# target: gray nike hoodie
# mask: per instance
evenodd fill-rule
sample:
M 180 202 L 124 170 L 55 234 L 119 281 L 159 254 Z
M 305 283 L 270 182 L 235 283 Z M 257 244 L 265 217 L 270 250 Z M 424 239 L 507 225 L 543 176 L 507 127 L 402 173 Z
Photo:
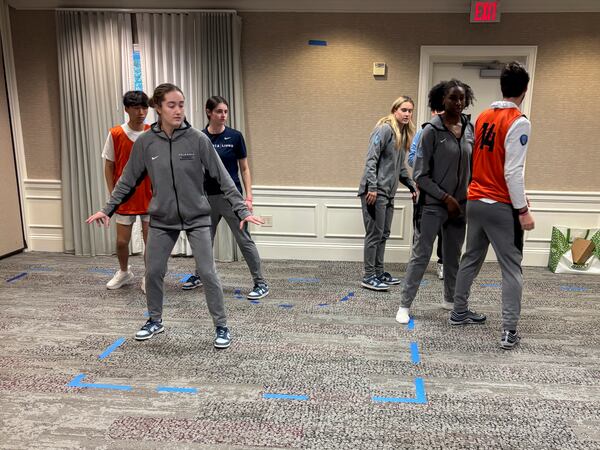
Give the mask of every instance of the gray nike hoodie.
M 168 137 L 158 123 L 154 123 L 149 130 L 140 135 L 133 147 L 129 160 L 106 205 L 102 210 L 107 216 L 112 216 L 119 204 L 128 199 L 147 172 L 152 184 L 152 198 L 149 206 L 150 226 L 170 230 L 183 230 L 210 225 L 210 207 L 204 189 L 204 170 L 219 182 L 222 191 L 240 220 L 250 215 L 240 194 L 208 137 L 202 132 L 191 127 L 185 120 L 179 129 L 174 130 L 172 137 Z
M 417 149 L 413 176 L 420 190 L 420 196 L 419 203 L 426 205 L 445 205 L 442 199 L 446 193 L 452 196 L 460 203 L 465 203 L 468 185 L 471 177 L 471 158 L 474 141 L 474 130 L 468 116 L 461 114 L 462 134 L 460 140 L 444 125 L 440 115 L 434 116 L 431 121 L 424 124 L 420 142 Z

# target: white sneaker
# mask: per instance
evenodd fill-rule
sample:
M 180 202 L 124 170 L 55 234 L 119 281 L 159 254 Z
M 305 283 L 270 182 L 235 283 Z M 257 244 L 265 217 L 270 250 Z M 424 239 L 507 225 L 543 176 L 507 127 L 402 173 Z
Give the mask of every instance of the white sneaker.
M 145 277 L 146 276 L 142 277 L 141 286 L 141 290 L 145 296 L 146 292 L 146 286 Z
M 410 320 L 409 309 L 410 308 L 400 307 L 396 315 L 396 321 L 402 324 L 408 324 Z
M 125 272 L 118 270 L 113 277 L 107 284 L 106 286 L 108 290 L 118 289 L 133 280 L 134 276 L 131 270 L 131 266 L 128 266 L 128 270 Z
M 441 304 L 441 308 L 445 310 L 452 311 L 454 306 L 454 303 L 452 302 L 448 302 L 444 300 L 443 300 Z
M 436 268 L 437 275 L 440 280 L 443 280 L 444 278 L 444 273 L 443 264 L 437 263 L 437 270 Z

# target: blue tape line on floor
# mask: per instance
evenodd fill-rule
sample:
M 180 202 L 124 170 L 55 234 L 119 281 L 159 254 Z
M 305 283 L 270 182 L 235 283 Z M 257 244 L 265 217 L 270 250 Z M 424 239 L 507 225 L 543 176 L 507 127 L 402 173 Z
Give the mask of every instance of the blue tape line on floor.
M 241 289 L 235 289 L 234 294 L 241 294 Z
M 260 304 L 261 302 L 257 300 L 253 300 L 249 302 L 252 304 Z
M 481 286 L 483 287 L 500 288 L 501 288 L 501 284 L 499 283 L 482 283 Z
M 327 41 L 323 40 L 309 40 L 308 43 L 308 45 L 315 46 L 327 46 Z
M 281 304 L 277 306 L 280 306 L 278 307 L 285 308 L 292 308 L 295 306 L 291 304 Z
M 294 400 L 298 400 L 305 401 L 309 399 L 309 397 L 304 395 L 300 395 L 280 394 L 274 394 L 264 393 L 262 398 L 269 399 L 281 399 Z
M 170 387 L 160 386 L 156 388 L 157 393 L 158 392 L 169 392 L 184 393 L 188 393 L 195 394 L 199 391 L 195 388 L 186 388 Z
M 107 348 L 99 357 L 100 360 L 107 358 L 111 353 L 124 343 L 126 339 L 124 337 L 120 338 L 108 347 Z
M 66 386 L 70 387 L 87 388 L 100 389 L 115 390 L 128 391 L 132 390 L 132 386 L 124 385 L 101 384 L 99 383 L 84 383 L 81 381 L 85 378 L 85 374 L 79 374 Z
M 181 278 L 180 277 L 179 282 L 184 283 L 188 281 L 193 275 L 194 274 L 186 274 Z
M 325 307 L 330 305 L 326 303 L 322 303 L 317 305 L 320 307 Z
M 410 318 L 409 323 L 407 325 L 407 329 L 410 330 L 414 330 L 415 325 L 414 320 L 413 318 Z
M 26 276 L 27 274 L 27 272 L 24 272 L 6 280 L 6 282 L 13 282 L 22 278 Z
M 580 292 L 585 291 L 588 289 L 584 287 L 572 286 L 560 286 L 561 290 L 566 291 L 571 291 Z
M 411 359 L 414 364 L 419 364 L 420 360 L 420 357 L 418 348 L 418 344 L 415 342 L 411 342 L 410 345 L 411 355 Z
M 386 397 L 372 396 L 372 401 L 380 403 L 407 403 L 426 404 L 427 402 L 426 396 L 425 392 L 423 379 L 417 377 L 414 382 L 416 394 L 414 398 L 398 397 Z
M 147 311 L 144 312 L 144 317 L 149 317 L 149 312 Z
M 354 297 L 355 293 L 353 292 L 349 292 L 348 295 L 350 297 Z
M 97 268 L 92 268 L 88 269 L 89 272 L 106 274 L 109 275 L 113 275 L 115 271 L 111 269 Z
M 292 283 L 300 282 L 309 283 L 319 283 L 321 279 L 317 278 L 288 278 L 288 281 Z

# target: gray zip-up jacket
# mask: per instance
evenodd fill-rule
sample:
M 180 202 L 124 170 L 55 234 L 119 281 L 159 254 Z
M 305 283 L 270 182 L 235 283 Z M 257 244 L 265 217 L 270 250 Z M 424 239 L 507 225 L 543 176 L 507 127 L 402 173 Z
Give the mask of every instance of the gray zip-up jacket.
M 374 129 L 370 137 L 370 141 L 366 161 L 365 170 L 359 186 L 358 196 L 364 195 L 367 192 L 376 192 L 391 198 L 395 196 L 399 181 L 403 183 L 411 192 L 415 192 L 415 185 L 409 175 L 404 163 L 406 151 L 402 148 L 396 149 L 393 130 L 389 124 L 382 124 Z
M 414 172 L 413 176 L 420 190 L 420 196 L 419 203 L 426 205 L 444 205 L 443 198 L 446 193 L 452 196 L 460 203 L 466 202 L 467 190 L 471 175 L 471 158 L 474 141 L 474 130 L 468 116 L 463 114 L 461 118 L 462 122 L 462 135 L 459 140 L 444 124 L 440 115 L 434 116 L 431 121 L 424 124 L 420 142 L 417 149 Z
M 119 204 L 134 192 L 136 186 L 148 172 L 152 185 L 152 198 L 149 206 L 150 226 L 158 228 L 174 230 L 183 230 L 210 225 L 210 207 L 204 189 L 204 174 L 205 170 L 220 183 L 222 191 L 236 213 L 241 220 L 250 215 L 240 194 L 208 137 L 200 131 L 193 128 L 186 120 L 181 127 L 175 130 L 170 139 L 157 123 L 153 124 L 149 130 L 139 136 L 134 145 L 129 160 L 106 205 L 102 210 L 107 216 L 112 216 Z

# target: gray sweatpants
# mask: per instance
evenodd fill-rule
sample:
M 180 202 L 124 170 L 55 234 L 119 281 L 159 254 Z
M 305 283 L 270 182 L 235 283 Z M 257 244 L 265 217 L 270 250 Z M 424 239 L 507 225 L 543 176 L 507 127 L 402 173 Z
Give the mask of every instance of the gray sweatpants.
M 523 243 L 523 233 L 518 219 L 518 215 L 510 204 L 498 203 L 489 204 L 478 200 L 467 202 L 467 216 L 468 226 L 466 251 L 461 261 L 456 283 L 454 302 L 454 310 L 458 313 L 465 312 L 468 308 L 468 300 L 470 288 L 484 261 L 490 242 L 495 252 L 502 272 L 502 304 L 503 328 L 507 330 L 515 330 L 520 316 L 522 292 L 522 271 L 521 267 Z
M 389 237 L 392 223 L 394 208 L 394 199 L 378 193 L 375 204 L 371 205 L 367 205 L 366 200 L 366 195 L 361 195 L 361 199 L 363 218 L 365 230 L 364 249 L 364 266 L 365 278 L 375 275 L 379 275 L 384 272 L 384 257 L 386 242 Z
M 401 306 L 409 308 L 414 300 L 432 254 L 434 241 L 441 229 L 442 238 L 444 273 L 444 298 L 446 302 L 453 302 L 456 279 L 461 251 L 465 236 L 465 219 L 463 215 L 453 219 L 449 219 L 447 209 L 441 206 L 427 206 L 415 205 L 418 209 L 415 222 L 414 237 L 411 255 L 408 264 L 404 282 L 401 292 Z
M 230 204 L 224 195 L 209 195 L 207 196 L 211 209 L 211 239 L 214 243 L 217 228 L 221 218 L 225 219 L 242 253 L 247 264 L 255 284 L 267 284 L 262 274 L 261 265 L 261 260 L 256 246 L 248 230 L 248 223 L 244 224 L 242 231 L 239 227 L 240 220 L 233 210 Z
M 164 279 L 167 269 L 168 260 L 172 250 L 180 234 L 180 230 L 167 230 L 151 227 L 149 229 L 146 251 L 146 296 L 149 315 L 152 320 L 162 319 Z M 221 284 L 215 266 L 211 242 L 210 227 L 207 226 L 186 230 L 186 234 L 194 255 L 198 274 L 204 285 L 207 305 L 215 326 L 226 326 L 226 315 Z

